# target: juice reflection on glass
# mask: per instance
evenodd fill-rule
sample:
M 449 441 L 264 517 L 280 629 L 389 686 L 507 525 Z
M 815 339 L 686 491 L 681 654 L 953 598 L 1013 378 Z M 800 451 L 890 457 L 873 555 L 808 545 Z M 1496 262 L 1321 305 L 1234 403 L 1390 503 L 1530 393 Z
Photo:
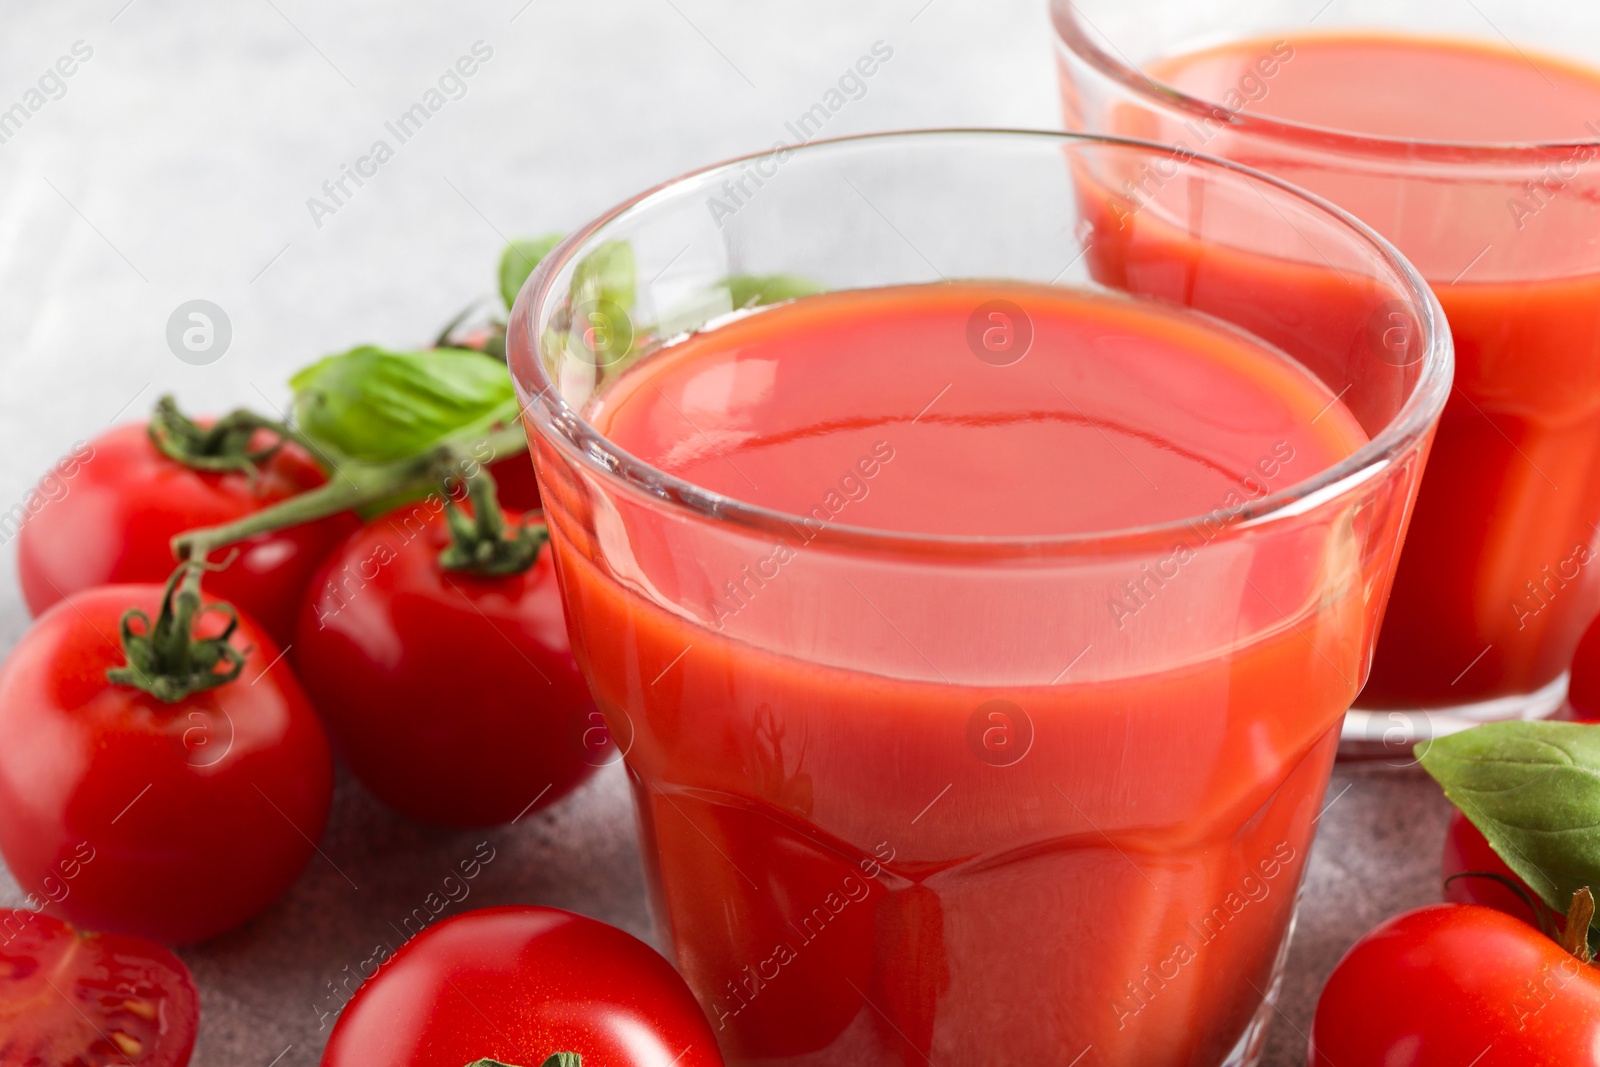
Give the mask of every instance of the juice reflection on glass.
M 1431 428 L 1448 386 L 1449 351 L 1436 304 L 1403 262 L 1348 221 L 1267 180 L 1203 161 L 1135 218 L 1117 217 L 1092 176 L 1158 157 L 1164 149 L 1056 136 L 966 132 L 869 137 L 793 150 L 776 178 L 731 218 L 704 205 L 740 163 L 687 178 L 622 208 L 552 254 L 521 298 L 510 332 L 577 655 L 630 770 L 658 926 L 735 1064 L 1071 1063 L 1154 1066 L 1251 1063 L 1281 963 L 1302 869 L 1345 709 L 1360 686 Z M 733 275 L 782 272 L 814 279 L 827 293 L 767 308 L 732 308 Z M 1372 323 L 1394 310 L 1413 326 L 1417 359 L 1399 363 L 1371 341 Z M 595 296 L 596 262 L 638 261 L 629 309 Z M 1272 292 L 1248 288 L 1265 255 L 1281 267 Z M 1136 295 L 1155 276 L 1188 279 L 1184 292 Z M 1330 262 L 1298 248 L 1308 234 Z
M 1595 523 L 1600 520 L 1600 70 L 1549 57 L 1537 47 L 1581 48 L 1596 35 L 1535 5 L 1397 5 L 1378 30 L 1366 22 L 1338 25 L 1346 4 L 1315 21 L 1276 24 L 1264 6 L 1205 18 L 1175 1 L 1056 3 L 1068 125 L 1195 147 L 1278 175 L 1338 203 L 1392 240 L 1434 286 L 1453 330 L 1459 369 L 1423 485 L 1368 684 L 1357 705 L 1375 714 L 1350 718 L 1353 733 L 1374 740 L 1397 725 L 1392 711 L 1432 711 L 1427 729 L 1451 729 L 1482 718 L 1546 714 L 1559 705 L 1575 643 L 1600 606 Z M 1223 25 L 1244 36 L 1219 46 L 1213 31 Z

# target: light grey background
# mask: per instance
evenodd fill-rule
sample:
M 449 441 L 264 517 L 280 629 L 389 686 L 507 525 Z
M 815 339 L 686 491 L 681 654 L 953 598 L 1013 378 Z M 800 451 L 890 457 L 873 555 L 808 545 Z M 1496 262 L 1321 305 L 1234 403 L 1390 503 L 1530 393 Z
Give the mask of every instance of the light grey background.
M 105 0 L 90 4 L 5 1 L 0 8 L 0 110 L 14 103 L 79 40 L 94 54 L 0 151 L 0 511 L 8 508 L 75 442 L 144 412 L 159 393 L 173 390 L 192 411 L 283 403 L 287 375 L 316 356 L 363 341 L 416 344 L 470 299 L 488 294 L 502 236 L 569 228 L 633 192 L 695 166 L 770 145 L 879 39 L 894 47 L 893 60 L 827 125 L 826 134 L 934 125 L 1057 126 L 1056 83 L 1044 0 L 816 0 L 737 5 L 729 0 L 482 0 L 316 3 L 306 0 Z M 183 953 L 203 986 L 201 1067 L 304 1067 L 318 1062 L 336 986 L 483 839 L 497 850 L 464 906 L 535 901 L 573 908 L 648 935 L 633 829 L 621 769 L 613 766 L 567 803 L 506 830 L 468 835 L 419 827 L 387 814 L 349 782 L 342 782 L 323 852 L 285 900 L 240 931 Z M 1340 771 L 1330 792 L 1269 1063 L 1300 1064 L 1316 990 L 1338 956 L 1364 928 L 1401 909 L 1435 899 L 1444 805 L 1418 772 L 1371 768 Z M 477 40 L 494 49 L 461 98 L 448 104 L 335 214 L 316 226 L 305 203 L 385 132 Z M 214 300 L 232 319 L 232 347 L 217 363 L 194 367 L 175 358 L 165 343 L 168 315 L 190 299 Z M 10 648 L 28 625 L 6 546 L 0 569 L 0 653 Z M 21 894 L 0 874 L 0 904 L 20 904 Z

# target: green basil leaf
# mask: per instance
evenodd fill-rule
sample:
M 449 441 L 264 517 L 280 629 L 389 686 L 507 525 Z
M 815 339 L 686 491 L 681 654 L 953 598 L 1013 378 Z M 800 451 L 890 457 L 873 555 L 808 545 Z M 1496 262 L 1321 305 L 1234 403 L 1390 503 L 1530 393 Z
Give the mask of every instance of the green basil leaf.
M 709 288 L 696 292 L 662 313 L 656 325 L 656 333 L 668 337 L 701 329 L 707 323 L 730 313 L 822 293 L 826 288 L 813 281 L 796 276 L 778 274 L 774 275 L 732 275 L 712 284 Z
M 570 304 L 576 310 L 597 302 L 608 302 L 625 312 L 633 307 L 636 297 L 636 265 L 631 243 L 623 240 L 611 240 L 600 243 L 576 264 L 569 290 Z
M 509 312 L 522 287 L 539 262 L 564 239 L 562 234 L 550 234 L 537 238 L 517 238 L 508 243 L 500 260 L 498 272 L 499 290 L 506 308 Z
M 724 283 L 731 299 L 732 308 L 737 310 L 766 305 L 818 294 L 826 290 L 823 286 L 808 279 L 791 275 L 775 274 L 771 275 L 735 275 L 728 277 Z
M 580 1054 L 568 1052 L 553 1054 L 541 1067 L 581 1067 L 582 1060 Z
M 1521 721 L 1488 724 L 1415 746 L 1420 763 L 1442 786 L 1446 796 L 1478 828 L 1503 861 L 1559 914 L 1566 914 L 1574 893 L 1584 886 L 1600 889 L 1600 725 Z
M 496 421 L 517 410 L 513 387 L 506 365 L 481 352 L 451 348 L 412 352 L 395 352 L 372 346 L 363 346 L 319 361 L 291 378 L 298 429 L 336 454 L 372 464 L 414 456 L 451 435 Z

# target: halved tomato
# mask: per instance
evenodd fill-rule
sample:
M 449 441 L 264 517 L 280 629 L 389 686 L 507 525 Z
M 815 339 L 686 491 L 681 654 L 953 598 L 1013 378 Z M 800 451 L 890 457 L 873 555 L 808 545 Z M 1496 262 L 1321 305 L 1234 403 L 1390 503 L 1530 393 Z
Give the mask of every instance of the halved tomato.
M 54 917 L 26 910 L 0 910 L 0 1067 L 99 1067 L 110 1064 L 144 1067 L 183 1067 L 189 1062 L 198 1027 L 199 1004 L 195 984 L 186 966 L 171 951 L 143 939 L 83 932 Z

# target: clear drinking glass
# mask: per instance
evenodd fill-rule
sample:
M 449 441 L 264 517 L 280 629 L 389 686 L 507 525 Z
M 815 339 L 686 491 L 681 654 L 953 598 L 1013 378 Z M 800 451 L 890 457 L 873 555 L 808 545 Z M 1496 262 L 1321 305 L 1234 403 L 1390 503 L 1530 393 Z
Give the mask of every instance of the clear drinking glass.
M 1148 138 L 1223 157 L 1269 172 L 1336 202 L 1392 241 L 1433 285 L 1451 324 L 1459 367 L 1401 560 L 1369 683 L 1345 724 L 1349 751 L 1409 751 L 1411 741 L 1491 719 L 1546 716 L 1561 706 L 1575 643 L 1600 606 L 1600 569 L 1594 568 L 1600 501 L 1600 166 L 1600 79 L 1552 56 L 1600 62 L 1600 8 L 1510 0 L 1419 0 L 1402 4 L 1340 0 L 1197 2 L 1193 0 L 1052 0 L 1068 128 Z M 1396 114 L 1433 81 L 1438 127 L 1461 141 L 1406 137 Z M 1377 57 L 1310 91 L 1317 64 L 1355 36 Z M 1140 198 L 1137 181 L 1123 195 Z
M 1299 882 L 1346 708 L 1363 683 L 1396 553 L 1451 373 L 1450 343 L 1434 296 L 1394 250 L 1347 215 L 1260 174 L 1159 146 L 1049 133 L 935 131 L 820 142 L 711 167 L 638 196 L 575 234 L 543 261 L 518 300 L 508 335 L 577 656 L 630 772 L 658 931 L 708 1013 L 730 1064 L 1075 1063 L 1153 1067 L 1253 1063 L 1287 946 Z M 1326 470 L 1263 458 L 1212 511 L 1146 528 L 1030 537 L 914 535 L 770 510 L 681 481 L 625 452 L 591 425 L 594 400 L 695 328 L 745 305 L 746 277 L 801 276 L 836 291 L 984 278 L 1077 288 L 1248 334 L 1287 352 L 1339 396 L 1368 442 Z M 1121 211 L 1112 190 L 1147 166 L 1171 175 L 1137 212 Z M 914 463 L 915 418 L 891 433 L 897 464 Z

